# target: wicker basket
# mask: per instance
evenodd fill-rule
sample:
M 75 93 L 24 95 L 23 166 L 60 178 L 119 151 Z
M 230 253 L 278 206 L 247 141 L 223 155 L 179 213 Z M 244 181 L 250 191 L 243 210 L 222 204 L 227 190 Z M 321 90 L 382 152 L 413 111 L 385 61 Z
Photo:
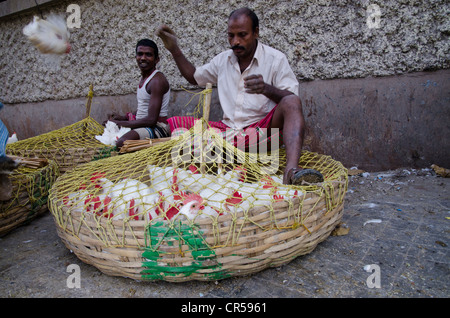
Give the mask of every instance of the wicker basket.
M 55 162 L 59 170 L 60 174 L 63 174 L 75 167 L 82 164 L 116 155 L 118 154 L 114 147 L 99 144 L 98 147 L 87 146 L 85 147 L 71 147 L 67 146 L 59 148 L 51 149 L 38 148 L 34 149 L 15 151 L 7 148 L 7 153 L 11 155 L 18 155 L 27 158 L 31 158 L 35 157 L 46 158 Z
M 118 154 L 116 147 L 105 145 L 96 140 L 95 136 L 103 134 L 103 127 L 90 117 L 87 118 L 66 127 L 27 139 L 22 140 L 6 146 L 6 152 L 8 155 L 19 156 L 27 158 L 39 157 L 54 161 L 57 165 L 61 175 L 69 170 L 81 164 L 108 157 Z
M 89 88 L 86 105 L 86 114 L 84 119 L 65 127 L 43 134 L 7 145 L 6 152 L 9 155 L 18 156 L 28 158 L 38 157 L 54 161 L 58 167 L 61 175 L 80 164 L 112 156 L 118 154 L 115 146 L 109 146 L 103 144 L 94 137 L 97 135 L 102 135 L 104 131 L 104 127 L 94 120 L 90 115 L 93 96 L 94 96 L 93 85 L 91 84 Z
M 301 187 L 307 193 L 301 198 L 296 198 L 291 201 L 277 202 L 270 206 L 255 207 L 244 213 L 221 215 L 215 222 L 208 218 L 194 222 L 178 221 L 169 224 L 161 220 L 149 225 L 146 221 L 128 220 L 112 220 L 92 214 L 71 211 L 58 199 L 58 184 L 53 185 L 50 197 L 50 209 L 54 217 L 58 234 L 68 249 L 72 250 L 83 262 L 94 266 L 107 275 L 128 277 L 139 280 L 163 280 L 173 282 L 196 280 L 217 280 L 235 276 L 252 274 L 267 268 L 287 264 L 298 256 L 310 253 L 321 242 L 326 239 L 340 221 L 343 214 L 343 204 L 348 182 L 346 170 L 341 164 L 327 156 L 316 154 L 313 160 L 304 165 L 305 168 L 315 168 L 323 173 L 326 177 L 324 182 L 315 186 Z M 62 176 L 56 183 L 62 182 Z
M 33 219 L 47 211 L 48 195 L 51 187 L 58 176 L 59 172 L 57 166 L 53 161 L 49 161 L 47 165 L 41 168 L 33 169 L 22 167 L 15 170 L 9 177 L 13 187 L 12 193 L 14 195 L 12 199 L 5 201 L 0 201 L 0 236 L 4 236 L 12 230 L 33 220 Z

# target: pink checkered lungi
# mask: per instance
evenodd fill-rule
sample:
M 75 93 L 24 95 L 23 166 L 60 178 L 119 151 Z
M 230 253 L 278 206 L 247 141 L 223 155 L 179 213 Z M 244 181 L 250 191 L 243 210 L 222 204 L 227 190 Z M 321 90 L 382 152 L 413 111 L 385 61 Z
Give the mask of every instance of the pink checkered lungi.
M 267 132 L 276 108 L 276 105 L 265 117 L 258 122 L 248 126 L 243 129 L 237 130 L 231 128 L 220 121 L 220 122 L 209 121 L 208 123 L 211 128 L 215 129 L 222 134 L 223 137 L 228 141 L 232 143 L 237 147 L 246 149 L 250 146 L 255 146 L 264 142 L 269 142 L 273 138 L 279 137 L 279 143 L 281 146 L 282 140 L 282 131 L 280 130 L 274 132 L 269 136 Z M 170 118 L 167 120 L 170 127 L 172 137 L 173 136 L 180 135 L 192 128 L 199 119 L 187 116 L 176 116 Z

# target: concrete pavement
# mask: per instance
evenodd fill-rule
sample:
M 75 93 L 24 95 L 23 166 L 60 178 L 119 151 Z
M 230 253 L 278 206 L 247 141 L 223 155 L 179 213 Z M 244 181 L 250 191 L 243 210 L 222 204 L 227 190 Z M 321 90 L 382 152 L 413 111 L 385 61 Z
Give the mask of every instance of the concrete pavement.
M 162 281 L 142 282 L 120 277 L 109 277 L 93 267 L 82 262 L 64 246 L 56 233 L 52 216 L 48 213 L 29 224 L 19 228 L 0 239 L 0 297 L 44 298 L 57 297 L 67 298 L 72 297 L 169 298 L 200 299 L 233 298 L 336 298 L 351 297 L 374 298 L 397 297 L 405 298 L 430 297 L 446 298 L 450 296 L 449 238 L 450 210 L 450 178 L 439 177 L 430 169 L 400 169 L 389 171 L 353 176 L 349 178 L 349 190 L 346 196 L 345 209 L 341 230 L 320 244 L 311 254 L 300 257 L 281 267 L 268 269 L 250 276 L 235 277 L 219 281 L 203 282 L 170 283 Z M 68 284 L 71 263 L 80 266 L 81 279 L 79 288 Z

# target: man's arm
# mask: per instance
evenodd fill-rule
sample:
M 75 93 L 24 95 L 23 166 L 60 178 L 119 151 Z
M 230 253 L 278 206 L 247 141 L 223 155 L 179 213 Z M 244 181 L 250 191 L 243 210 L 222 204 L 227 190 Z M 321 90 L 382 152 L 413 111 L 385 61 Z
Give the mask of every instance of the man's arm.
M 273 101 L 278 104 L 283 97 L 294 94 L 288 90 L 282 90 L 264 82 L 262 75 L 250 75 L 244 79 L 244 86 L 247 93 L 254 94 L 262 94 Z
M 156 33 L 162 40 L 166 48 L 172 55 L 182 75 L 190 84 L 197 85 L 194 75 L 196 69 L 187 59 L 182 52 L 177 43 L 177 39 L 174 32 L 166 25 L 161 25 L 156 32 Z

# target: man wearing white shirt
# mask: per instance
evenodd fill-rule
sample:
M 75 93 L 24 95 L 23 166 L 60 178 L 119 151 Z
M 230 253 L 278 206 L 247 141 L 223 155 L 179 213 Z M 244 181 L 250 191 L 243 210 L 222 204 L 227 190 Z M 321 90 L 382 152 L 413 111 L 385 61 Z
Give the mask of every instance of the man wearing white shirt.
M 222 130 L 227 128 L 246 132 L 258 131 L 258 127 L 282 131 L 283 142 L 286 148 L 286 165 L 283 180 L 284 184 L 299 184 L 304 180 L 311 183 L 320 182 L 324 179 L 319 172 L 309 169 L 303 169 L 298 166 L 304 136 L 305 126 L 301 103 L 298 96 L 299 84 L 285 56 L 282 52 L 263 44 L 258 41 L 259 29 L 259 22 L 255 13 L 246 7 L 231 12 L 228 22 L 228 38 L 231 48 L 217 55 L 208 63 L 197 68 L 192 65 L 183 54 L 177 43 L 176 37 L 171 29 L 164 25 L 158 29 L 157 34 L 163 41 L 165 46 L 172 55 L 181 73 L 190 84 L 203 86 L 207 83 L 217 84 L 219 98 L 223 113 L 223 120 L 219 123 L 209 123 Z M 194 121 L 181 117 L 173 117 L 168 120 L 172 130 L 181 127 L 188 128 L 193 125 Z

